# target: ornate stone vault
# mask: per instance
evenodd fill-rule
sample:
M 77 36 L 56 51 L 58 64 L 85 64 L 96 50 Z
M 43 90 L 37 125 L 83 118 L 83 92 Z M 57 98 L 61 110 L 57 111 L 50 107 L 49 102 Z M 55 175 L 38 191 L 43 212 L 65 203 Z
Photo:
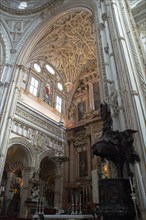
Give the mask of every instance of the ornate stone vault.
M 91 13 L 87 11 L 81 11 L 77 10 L 69 13 L 65 15 L 60 18 L 50 26 L 47 33 L 45 33 L 43 38 L 39 41 L 29 57 L 29 60 L 35 60 L 44 59 L 48 62 L 59 72 L 64 83 L 69 83 L 67 82 L 74 83 L 78 79 L 81 73 L 86 71 L 86 67 L 88 70 L 90 65 L 92 65 L 96 58 L 95 47 L 94 31 L 93 22 L 93 18 Z
M 28 14 L 32 14 L 37 13 L 49 7 L 49 10 L 54 10 L 55 6 L 56 8 L 57 4 L 59 4 L 63 3 L 64 0 L 32 0 L 27 0 L 23 1 L 19 0 L 1 0 L 0 3 L 0 8 L 4 9 L 3 10 L 13 14 L 24 15 Z M 27 3 L 27 8 L 26 6 L 25 10 L 19 9 L 19 5 L 22 1 L 23 2 Z

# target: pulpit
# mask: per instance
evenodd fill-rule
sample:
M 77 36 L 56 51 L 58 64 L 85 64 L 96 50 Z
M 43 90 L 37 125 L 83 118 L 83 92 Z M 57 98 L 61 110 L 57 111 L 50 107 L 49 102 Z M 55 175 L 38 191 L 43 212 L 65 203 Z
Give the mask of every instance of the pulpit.
M 99 181 L 99 207 L 97 211 L 97 213 L 99 216 L 103 216 L 103 219 L 106 220 L 132 220 L 134 219 L 135 213 L 134 204 L 131 197 L 131 191 L 129 181 L 128 179 L 102 179 L 100 180 Z

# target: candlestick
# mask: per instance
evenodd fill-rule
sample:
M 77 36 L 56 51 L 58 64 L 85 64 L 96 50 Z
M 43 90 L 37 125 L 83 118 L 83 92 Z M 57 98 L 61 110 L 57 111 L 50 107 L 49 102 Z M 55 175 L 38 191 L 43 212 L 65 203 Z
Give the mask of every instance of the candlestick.
M 75 214 L 78 214 L 78 204 L 77 197 L 77 193 L 76 191 L 75 198 L 75 205 L 76 211 L 75 209 Z
M 81 195 L 80 193 L 79 206 L 79 214 L 82 214 L 82 204 Z
M 39 198 L 37 200 L 36 210 L 35 214 L 38 214 L 38 210 Z
M 72 208 L 71 215 L 74 214 L 74 203 L 73 192 L 72 194 L 72 202 L 71 206 Z

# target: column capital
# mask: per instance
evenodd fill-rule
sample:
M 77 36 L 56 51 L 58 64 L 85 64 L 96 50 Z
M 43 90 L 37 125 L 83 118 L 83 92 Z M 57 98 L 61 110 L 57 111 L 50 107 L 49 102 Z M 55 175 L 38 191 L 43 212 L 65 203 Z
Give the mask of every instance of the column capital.
M 108 18 L 107 13 L 103 13 L 102 15 L 102 19 L 104 22 L 108 20 Z
M 100 23 L 99 25 L 99 29 L 100 31 L 104 29 L 105 27 L 104 23 Z

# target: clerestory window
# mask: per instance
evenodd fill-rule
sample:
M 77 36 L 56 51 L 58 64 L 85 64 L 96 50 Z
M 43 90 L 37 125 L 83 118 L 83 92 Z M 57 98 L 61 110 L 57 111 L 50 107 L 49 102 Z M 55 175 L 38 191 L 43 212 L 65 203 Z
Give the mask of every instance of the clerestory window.
M 61 114 L 62 108 L 62 98 L 58 96 L 56 96 L 56 110 L 60 112 Z
M 50 72 L 53 76 L 55 73 L 55 71 L 50 65 L 46 64 L 46 68 L 48 72 Z
M 35 63 L 34 65 L 34 69 L 39 73 L 41 72 L 41 66 L 40 68 L 39 64 Z
M 29 90 L 31 94 L 34 94 L 32 95 L 37 96 L 38 90 L 38 86 L 39 84 L 38 80 L 33 77 L 31 79 L 30 86 Z

